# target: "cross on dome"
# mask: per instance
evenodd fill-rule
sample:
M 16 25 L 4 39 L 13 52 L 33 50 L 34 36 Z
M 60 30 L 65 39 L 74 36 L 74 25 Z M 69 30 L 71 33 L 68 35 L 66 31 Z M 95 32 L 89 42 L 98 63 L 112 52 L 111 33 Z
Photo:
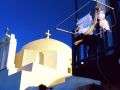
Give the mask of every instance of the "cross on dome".
M 47 35 L 47 39 L 48 38 L 51 36 L 50 31 L 49 29 L 45 34 Z

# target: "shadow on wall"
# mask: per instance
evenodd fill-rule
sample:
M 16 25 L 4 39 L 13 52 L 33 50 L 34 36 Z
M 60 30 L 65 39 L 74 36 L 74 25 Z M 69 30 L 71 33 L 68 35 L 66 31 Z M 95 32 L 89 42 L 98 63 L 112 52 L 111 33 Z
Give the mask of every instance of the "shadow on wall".
M 32 86 L 29 87 L 24 90 L 52 90 L 52 88 L 48 88 L 48 87 L 42 84 L 41 83 L 38 87 Z
M 39 87 L 29 86 L 31 87 L 29 87 L 24 90 L 39 90 Z
M 102 88 L 103 87 L 98 85 L 92 84 L 88 84 L 90 85 L 86 85 L 78 88 L 78 90 L 105 90 Z

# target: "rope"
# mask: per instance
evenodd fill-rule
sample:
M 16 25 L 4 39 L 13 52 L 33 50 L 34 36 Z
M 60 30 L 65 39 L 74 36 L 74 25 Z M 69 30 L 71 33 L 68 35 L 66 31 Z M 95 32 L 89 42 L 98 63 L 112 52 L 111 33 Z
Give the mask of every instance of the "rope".
M 70 15 L 60 23 L 55 27 L 57 28 L 58 27 L 71 17 L 79 11 L 83 9 L 85 7 L 90 3 L 92 2 L 90 1 L 85 4 L 80 8 L 76 11 Z

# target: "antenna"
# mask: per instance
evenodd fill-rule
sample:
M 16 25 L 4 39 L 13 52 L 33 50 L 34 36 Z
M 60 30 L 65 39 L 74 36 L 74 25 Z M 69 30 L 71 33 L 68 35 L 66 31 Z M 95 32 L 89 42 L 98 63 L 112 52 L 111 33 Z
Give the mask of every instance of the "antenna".
M 114 8 L 108 5 L 101 2 L 97 0 L 92 0 L 98 3 L 111 9 L 114 10 Z

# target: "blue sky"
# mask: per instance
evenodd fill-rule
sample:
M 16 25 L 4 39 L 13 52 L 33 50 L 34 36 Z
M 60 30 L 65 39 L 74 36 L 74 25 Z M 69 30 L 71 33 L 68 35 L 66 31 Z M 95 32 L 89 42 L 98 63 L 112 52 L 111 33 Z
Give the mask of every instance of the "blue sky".
M 51 38 L 59 40 L 71 46 L 71 35 L 67 33 L 61 32 L 56 30 L 55 27 L 58 24 L 66 18 L 75 11 L 75 5 L 74 0 L 0 0 L 0 38 L 2 38 L 4 34 L 5 30 L 6 26 L 7 27 L 10 29 L 10 33 L 14 33 L 16 35 L 17 41 L 17 51 L 19 51 L 21 47 L 31 41 L 38 39 L 44 38 L 46 37 L 45 32 L 49 29 L 52 35 Z M 70 31 L 73 30 L 75 27 L 75 16 L 73 16 L 66 22 L 64 23 L 59 27 Z

